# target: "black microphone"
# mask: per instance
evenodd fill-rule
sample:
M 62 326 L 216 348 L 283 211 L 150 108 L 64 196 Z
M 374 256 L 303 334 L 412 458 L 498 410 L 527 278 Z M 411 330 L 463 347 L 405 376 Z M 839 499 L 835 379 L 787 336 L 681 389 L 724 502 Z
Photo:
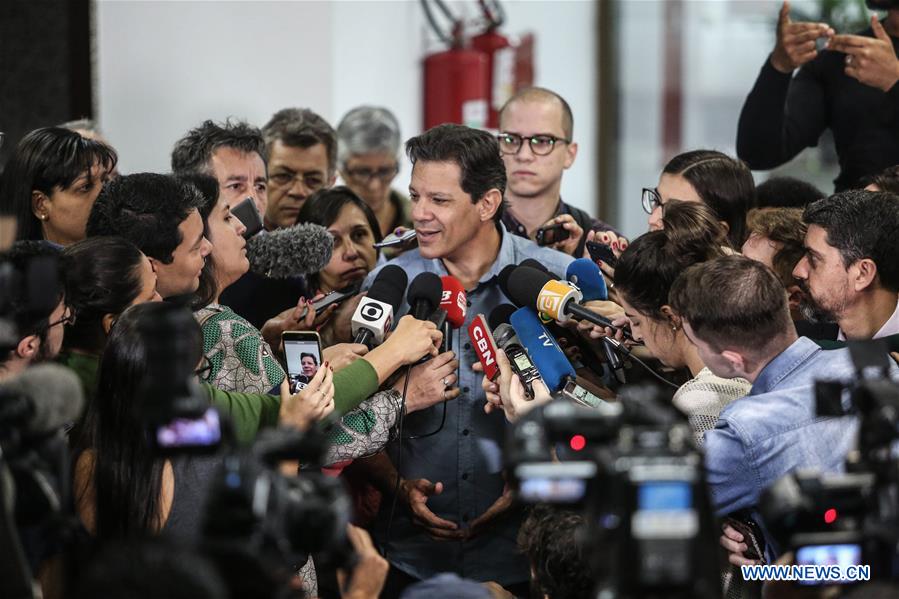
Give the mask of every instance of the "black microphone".
M 388 264 L 382 268 L 374 280 L 366 296 L 361 299 L 359 304 L 351 319 L 351 331 L 354 337 L 354 342 L 372 346 L 382 343 L 386 332 L 390 330 L 393 321 L 393 317 L 402 302 L 408 278 L 405 271 L 396 265 Z
M 410 314 L 415 318 L 419 320 L 427 320 L 428 316 L 434 312 L 440 305 L 442 295 L 443 287 L 441 279 L 438 275 L 430 272 L 422 272 L 414 279 L 409 286 L 407 294 L 407 301 L 410 306 Z
M 282 279 L 317 272 L 327 265 L 330 259 L 333 247 L 333 238 L 324 227 L 311 223 L 301 223 L 286 228 L 260 232 L 247 241 L 247 255 L 252 272 L 271 278 Z
M 0 384 L 0 395 L 3 399 L 3 407 L 0 411 L 0 422 L 10 422 L 26 435 L 39 435 L 52 432 L 78 419 L 84 407 L 84 397 L 81 382 L 71 369 L 57 364 L 41 364 L 27 369 L 16 377 Z

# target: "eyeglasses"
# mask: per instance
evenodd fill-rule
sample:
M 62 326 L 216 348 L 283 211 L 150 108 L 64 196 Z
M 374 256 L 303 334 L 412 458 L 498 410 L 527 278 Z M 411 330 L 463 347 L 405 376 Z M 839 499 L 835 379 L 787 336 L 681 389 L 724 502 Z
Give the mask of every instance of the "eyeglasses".
M 557 143 L 570 143 L 570 140 L 559 138 L 549 135 L 535 135 L 526 138 L 514 133 L 503 133 L 497 136 L 499 143 L 501 153 L 513 155 L 518 153 L 526 139 L 532 152 L 536 155 L 542 156 L 549 155 L 554 149 Z
M 326 183 L 326 179 L 322 174 L 317 172 L 301 173 L 296 173 L 288 171 L 269 174 L 269 181 L 273 184 L 279 187 L 292 187 L 295 181 L 302 180 L 304 187 L 311 192 L 317 191 L 323 188 Z
M 200 380 L 208 380 L 213 368 L 212 364 L 208 357 L 204 355 L 202 365 L 194 371 Z
M 655 189 L 643 188 L 642 191 L 642 207 L 647 214 L 652 214 L 657 207 L 664 207 L 661 197 Z
M 59 320 L 48 324 L 48 329 L 58 325 L 66 325 L 70 326 L 75 324 L 76 320 L 76 312 L 70 307 L 66 305 L 65 310 L 63 317 Z
M 398 165 L 374 169 L 363 167 L 344 170 L 347 178 L 360 185 L 367 185 L 375 178 L 379 179 L 382 183 L 388 183 L 394 179 L 399 170 Z

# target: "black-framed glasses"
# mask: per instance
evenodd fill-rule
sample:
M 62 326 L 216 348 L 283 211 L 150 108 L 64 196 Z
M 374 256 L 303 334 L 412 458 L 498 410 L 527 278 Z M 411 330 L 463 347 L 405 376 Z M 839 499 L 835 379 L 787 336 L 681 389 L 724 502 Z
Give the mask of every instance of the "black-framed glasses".
M 658 207 L 663 207 L 663 203 L 661 197 L 656 189 L 644 188 L 642 190 L 642 207 L 647 214 L 651 214 Z
M 66 305 L 64 314 L 62 318 L 57 321 L 48 324 L 48 329 L 58 325 L 70 326 L 75 324 L 76 320 L 76 313 L 74 309 Z
M 559 138 L 549 135 L 537 135 L 525 137 L 514 133 L 502 133 L 497 136 L 501 153 L 506 154 L 517 154 L 526 139 L 531 150 L 535 155 L 544 156 L 550 154 L 559 143 L 571 143 L 569 139 Z
M 202 363 L 200 367 L 195 370 L 195 374 L 197 375 L 200 380 L 208 380 L 213 368 L 212 364 L 208 357 L 204 355 Z
M 310 192 L 314 192 L 324 188 L 327 182 L 327 178 L 318 172 L 296 173 L 289 171 L 280 171 L 269 175 L 269 179 L 270 183 L 281 187 L 293 186 L 295 181 L 301 180 L 303 184 Z
M 349 168 L 345 169 L 345 173 L 348 179 L 360 185 L 367 185 L 375 178 L 386 184 L 393 180 L 399 172 L 399 168 L 397 164 L 392 166 L 373 169 L 367 167 Z

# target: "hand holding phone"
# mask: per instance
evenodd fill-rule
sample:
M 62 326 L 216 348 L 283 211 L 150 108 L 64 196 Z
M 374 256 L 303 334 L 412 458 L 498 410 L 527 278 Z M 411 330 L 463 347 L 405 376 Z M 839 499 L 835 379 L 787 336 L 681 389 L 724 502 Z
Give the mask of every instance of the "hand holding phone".
M 231 209 L 232 215 L 236 216 L 246 228 L 243 237 L 248 239 L 260 232 L 263 228 L 263 224 L 261 216 L 253 198 L 248 196 L 236 206 Z
M 569 238 L 572 233 L 570 231 L 564 228 L 564 223 L 559 223 L 543 227 L 542 227 L 537 230 L 535 237 L 536 243 L 541 246 L 551 245 Z
M 586 246 L 591 259 L 595 262 L 602 262 L 613 268 L 617 266 L 618 259 L 609 245 L 599 243 L 595 241 L 587 241 Z
M 398 235 L 394 232 L 388 235 L 380 242 L 373 244 L 373 247 L 378 248 L 401 246 L 407 245 L 411 247 L 417 243 L 416 231 L 413 229 L 408 229 Z
M 287 372 L 291 395 L 307 387 L 319 369 L 322 363 L 322 354 L 319 333 L 312 331 L 285 331 L 282 336 L 287 367 Z

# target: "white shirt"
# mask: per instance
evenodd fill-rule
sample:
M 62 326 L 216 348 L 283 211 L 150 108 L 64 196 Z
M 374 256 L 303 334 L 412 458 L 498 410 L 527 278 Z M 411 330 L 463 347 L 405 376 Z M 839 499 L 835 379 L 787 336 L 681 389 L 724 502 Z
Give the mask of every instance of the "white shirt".
M 897 298 L 897 306 L 891 316 L 878 331 L 874 335 L 871 339 L 877 339 L 897 334 L 899 334 L 899 298 Z M 838 334 L 838 340 L 845 342 L 846 338 L 841 328 Z

